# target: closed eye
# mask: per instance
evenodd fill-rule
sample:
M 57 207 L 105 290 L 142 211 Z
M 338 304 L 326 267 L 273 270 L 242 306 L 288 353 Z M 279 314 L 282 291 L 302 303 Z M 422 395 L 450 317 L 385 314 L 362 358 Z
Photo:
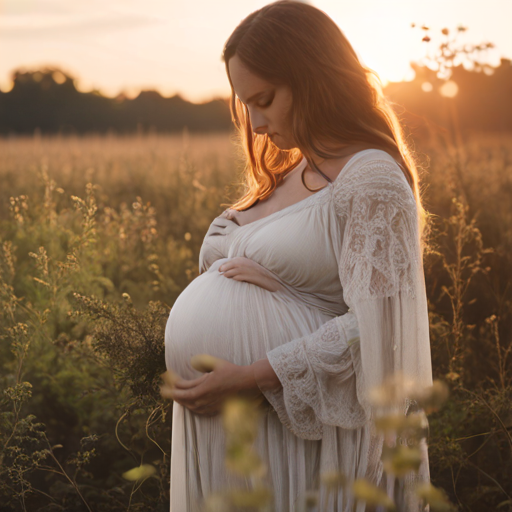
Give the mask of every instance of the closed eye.
M 259 104 L 258 107 L 263 108 L 267 108 L 272 104 L 273 98 L 273 96 L 267 103 L 263 104 Z

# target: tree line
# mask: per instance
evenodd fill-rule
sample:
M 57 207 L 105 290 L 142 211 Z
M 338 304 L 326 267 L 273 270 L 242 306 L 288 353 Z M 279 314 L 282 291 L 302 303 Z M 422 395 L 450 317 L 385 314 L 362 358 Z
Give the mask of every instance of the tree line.
M 143 90 L 133 100 L 121 94 L 116 97 L 103 96 L 99 91 L 81 92 L 76 89 L 76 79 L 57 68 L 45 68 L 33 71 L 15 70 L 12 75 L 13 87 L 9 92 L 0 92 L 0 134 L 65 133 L 81 134 L 114 132 L 122 134 L 151 131 L 165 133 L 182 131 L 185 127 L 192 132 L 219 132 L 232 130 L 232 124 L 229 109 L 229 98 L 219 98 L 199 104 L 186 101 L 178 94 L 171 97 L 163 97 L 157 90 Z M 454 120 L 452 113 L 456 111 L 460 130 L 508 132 L 512 130 L 512 62 L 508 59 L 502 59 L 500 65 L 489 72 L 468 71 L 462 66 L 455 67 L 450 80 L 457 84 L 448 96 L 441 93 L 445 81 L 437 77 L 436 72 L 426 67 L 411 63 L 416 75 L 414 80 L 407 82 L 391 82 L 384 89 L 385 95 L 395 103 L 395 107 L 402 120 L 414 132 L 450 128 Z

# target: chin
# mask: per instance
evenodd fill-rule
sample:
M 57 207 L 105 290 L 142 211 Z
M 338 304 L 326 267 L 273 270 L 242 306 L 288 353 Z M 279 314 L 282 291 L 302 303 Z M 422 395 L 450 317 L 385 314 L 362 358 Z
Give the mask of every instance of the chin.
M 287 141 L 282 139 L 279 135 L 278 135 L 273 138 L 270 139 L 271 143 L 275 145 L 279 149 L 283 150 L 294 149 L 287 142 Z

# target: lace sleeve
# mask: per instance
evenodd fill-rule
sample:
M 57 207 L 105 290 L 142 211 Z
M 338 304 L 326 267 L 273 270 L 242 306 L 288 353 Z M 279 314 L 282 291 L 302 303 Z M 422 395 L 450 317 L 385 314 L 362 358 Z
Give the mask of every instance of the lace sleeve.
M 343 288 L 345 301 L 358 319 L 360 330 L 360 345 L 361 367 L 359 400 L 369 413 L 374 413 L 369 400 L 369 390 L 381 386 L 389 377 L 402 378 L 401 410 L 406 413 L 413 400 L 410 395 L 414 388 L 424 388 L 432 385 L 432 374 L 428 314 L 419 231 L 418 209 L 413 193 L 400 167 L 390 156 L 386 158 L 367 162 L 357 173 L 350 176 L 343 186 L 336 189 L 335 205 L 344 230 L 339 262 L 339 275 Z
M 400 372 L 422 386 L 432 385 L 432 378 L 427 309 L 418 228 L 417 206 L 414 197 L 402 171 L 393 159 L 382 157 L 365 163 L 334 183 L 333 191 L 339 238 L 334 242 L 337 247 L 339 275 L 344 292 L 344 299 L 350 310 L 347 314 L 331 319 L 310 335 L 288 342 L 266 353 L 268 358 L 283 388 L 262 391 L 285 425 L 297 436 L 307 439 L 322 439 L 322 424 L 357 429 L 370 419 L 374 412 L 369 400 L 369 389 L 382 384 L 389 375 Z M 405 414 L 412 400 L 405 396 L 403 406 Z
M 306 439 L 321 439 L 323 432 L 322 424 L 342 426 L 346 428 L 359 428 L 367 421 L 366 414 L 358 400 L 356 386 L 354 361 L 360 361 L 358 357 L 354 358 L 351 351 L 358 351 L 358 330 L 355 315 L 349 312 L 342 316 L 331 319 L 312 334 L 292 341 L 267 352 L 267 356 L 283 387 L 278 390 L 261 390 L 276 411 L 281 421 L 297 436 Z

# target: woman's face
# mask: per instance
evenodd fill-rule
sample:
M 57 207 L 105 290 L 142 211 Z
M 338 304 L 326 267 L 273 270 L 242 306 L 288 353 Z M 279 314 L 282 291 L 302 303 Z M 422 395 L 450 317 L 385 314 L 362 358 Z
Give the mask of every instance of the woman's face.
M 291 123 L 292 91 L 287 85 L 274 85 L 254 74 L 243 64 L 236 54 L 228 61 L 229 72 L 236 95 L 247 106 L 253 131 L 257 134 L 267 134 L 274 144 L 281 149 L 292 149 L 296 147 L 290 129 Z

